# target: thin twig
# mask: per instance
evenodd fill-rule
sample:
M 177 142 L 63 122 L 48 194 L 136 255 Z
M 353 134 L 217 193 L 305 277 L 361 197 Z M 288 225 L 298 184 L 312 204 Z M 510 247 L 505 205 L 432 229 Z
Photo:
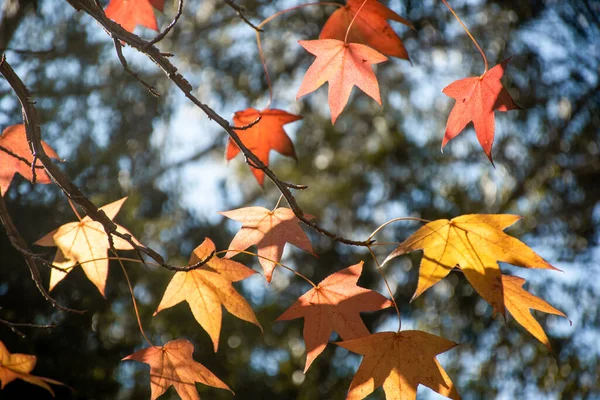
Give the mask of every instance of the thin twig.
M 236 126 L 230 126 L 231 129 L 236 130 L 246 130 L 251 128 L 260 122 L 262 118 L 262 115 L 260 116 L 250 123 L 246 125 L 238 127 Z
M 197 269 L 206 264 L 216 255 L 215 251 L 213 251 L 204 259 L 200 260 L 194 264 L 187 266 L 182 267 L 168 266 L 162 266 L 173 271 L 182 272 L 189 272 L 189 271 Z
M 0 146 L 0 151 L 1 151 L 13 157 L 29 166 L 33 164 L 35 165 L 34 169 L 44 169 L 43 165 L 36 165 L 25 158 L 21 156 L 2 146 Z
M 2 52 L 7 51 L 13 52 L 17 54 L 24 55 L 41 56 L 49 54 L 54 52 L 57 50 L 54 48 L 52 48 L 44 50 L 35 50 L 19 49 L 8 48 L 1 50 Z
M 182 15 L 184 2 L 183 0 L 179 0 L 178 9 L 176 15 L 173 20 L 167 27 L 164 31 L 160 33 L 145 46 L 149 47 L 152 46 L 162 40 L 171 30 L 176 24 L 181 16 Z
M 129 68 L 128 63 L 122 52 L 122 45 L 120 41 L 116 39 L 113 39 L 116 52 L 119 59 L 125 71 L 131 75 L 135 79 L 141 83 L 152 95 L 156 97 L 161 97 L 154 87 L 144 81 L 139 75 Z
M 16 327 L 21 327 L 38 328 L 47 329 L 56 327 L 56 325 L 51 324 L 41 325 L 43 324 L 23 323 L 16 323 L 2 319 L 0 319 L 0 324 L 4 324 L 16 334 L 22 338 L 27 336 Z
M 243 13 L 245 10 L 241 7 L 237 5 L 230 0 L 224 0 L 225 4 L 226 4 L 231 7 L 242 20 L 253 29 L 258 32 L 262 32 L 263 30 L 255 25 L 247 19 Z
M 37 178 L 36 168 L 37 156 L 35 153 L 35 152 L 32 148 L 32 160 L 30 166 L 31 171 L 32 175 L 32 179 L 31 180 L 32 184 L 36 184 Z

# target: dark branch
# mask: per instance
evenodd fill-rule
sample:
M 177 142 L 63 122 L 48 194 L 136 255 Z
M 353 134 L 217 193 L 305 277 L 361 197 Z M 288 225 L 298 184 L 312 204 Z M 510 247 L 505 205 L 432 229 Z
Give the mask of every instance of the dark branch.
M 16 323 L 2 319 L 0 319 L 0 324 L 6 325 L 9 329 L 22 338 L 26 337 L 24 333 L 17 328 L 24 328 L 22 327 L 31 328 L 38 328 L 47 329 L 56 327 L 55 325 L 49 324 L 43 325 L 39 324 L 25 323 Z
M 189 266 L 181 267 L 169 267 L 170 270 L 180 272 L 187 272 L 198 268 L 206 264 L 215 256 L 216 252 L 212 251 L 206 258 L 197 262 L 196 263 Z
M 231 129 L 236 130 L 246 130 L 254 126 L 259 123 L 262 118 L 262 116 L 260 116 L 250 123 L 246 125 L 238 127 L 236 126 L 230 126 Z
M 37 165 L 36 166 L 34 162 L 29 162 L 26 158 L 22 157 L 6 148 L 2 146 L 0 146 L 0 151 L 4 152 L 9 155 L 15 158 L 29 166 L 33 166 L 33 168 L 38 169 L 44 169 L 43 165 Z
M 176 24 L 181 16 L 182 15 L 184 2 L 183 0 L 179 0 L 178 9 L 175 17 L 171 23 L 167 26 L 164 31 L 160 33 L 153 39 L 149 42 L 148 42 L 146 46 L 150 47 L 162 40 L 171 30 Z

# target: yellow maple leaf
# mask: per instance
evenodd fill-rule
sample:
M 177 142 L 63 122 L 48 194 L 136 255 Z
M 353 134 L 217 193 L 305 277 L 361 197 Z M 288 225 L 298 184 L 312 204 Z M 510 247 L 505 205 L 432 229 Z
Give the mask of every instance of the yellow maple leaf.
M 51 272 L 49 290 L 51 290 L 79 263 L 90 281 L 97 287 L 101 294 L 105 297 L 105 287 L 108 274 L 108 265 L 107 252 L 109 248 L 108 236 L 101 223 L 97 222 L 87 216 L 79 221 L 65 224 L 41 238 L 34 243 L 41 246 L 54 246 L 58 248 L 53 264 L 56 268 L 52 268 Z M 127 197 L 121 199 L 100 208 L 112 221 L 116 216 Z M 132 246 L 126 241 L 113 235 L 114 248 L 118 250 L 131 250 Z M 132 235 L 123 226 L 117 225 L 119 233 Z M 137 244 L 137 239 L 132 237 Z
M 543 329 L 536 319 L 532 315 L 529 309 L 534 309 L 543 312 L 561 316 L 567 318 L 565 314 L 540 298 L 531 294 L 522 287 L 526 280 L 516 276 L 502 275 L 502 280 L 504 291 L 504 297 L 506 308 L 516 321 L 541 342 L 544 343 L 551 351 L 551 346 L 548 338 Z
M 506 234 L 502 231 L 518 221 L 521 217 L 507 214 L 471 214 L 457 217 L 451 220 L 443 219 L 430 222 L 423 226 L 396 248 L 386 259 L 384 263 L 400 255 L 413 251 L 423 249 L 424 253 L 420 267 L 418 285 L 412 299 L 416 299 L 422 293 L 445 277 L 455 267 L 460 268 L 474 288 L 483 298 L 491 304 L 495 311 L 504 314 L 504 300 L 501 273 L 497 261 L 528 268 L 540 268 L 557 270 L 521 241 Z
M 207 332 L 213 342 L 215 353 L 218 348 L 222 320 L 222 305 L 226 308 L 230 313 L 243 320 L 253 323 L 262 330 L 262 328 L 250 306 L 242 296 L 233 288 L 232 283 L 246 278 L 256 273 L 252 270 L 237 262 L 214 255 L 205 265 L 187 272 L 176 272 L 166 289 L 162 299 L 154 315 L 163 310 L 174 306 L 183 301 L 187 301 L 196 320 Z M 210 239 L 206 238 L 203 243 L 194 250 L 188 265 L 193 265 L 199 261 L 205 259 L 215 251 L 215 245 Z
M 451 380 L 436 359 L 437 355 L 455 347 L 456 343 L 422 331 L 410 330 L 409 331 L 376 333 L 365 337 L 334 343 L 353 352 L 365 355 L 353 379 L 348 393 L 347 400 L 360 400 L 365 398 L 377 388 L 383 386 L 387 399 L 402 400 L 415 400 L 419 383 L 428 387 L 440 394 L 455 400 L 461 399 Z
M 0 341 L 0 391 L 9 383 L 17 379 L 21 379 L 27 382 L 41 387 L 49 391 L 54 397 L 54 392 L 47 383 L 61 385 L 65 384 L 52 379 L 35 376 L 30 374 L 36 365 L 37 359 L 34 355 L 16 353 L 12 354 L 6 348 L 2 341 Z

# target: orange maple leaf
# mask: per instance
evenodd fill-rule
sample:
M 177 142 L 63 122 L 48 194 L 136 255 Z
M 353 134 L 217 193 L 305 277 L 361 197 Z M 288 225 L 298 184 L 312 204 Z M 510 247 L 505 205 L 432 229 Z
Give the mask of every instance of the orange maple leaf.
M 167 342 L 164 346 L 154 346 L 140 350 L 122 359 L 142 362 L 150 365 L 151 400 L 155 400 L 164 393 L 172 384 L 182 400 L 201 400 L 195 385 L 196 381 L 205 385 L 227 390 L 234 392 L 208 369 L 193 359 L 194 346 L 189 341 L 182 339 Z
M 222 321 L 222 305 L 226 308 L 230 313 L 243 320 L 253 323 L 263 330 L 250 306 L 246 301 L 233 287 L 231 283 L 242 280 L 256 273 L 256 272 L 235 261 L 220 258 L 214 255 L 207 263 L 199 268 L 186 272 L 177 272 L 168 285 L 154 315 L 183 301 L 187 301 L 196 320 L 208 333 L 217 352 Z M 189 265 L 193 265 L 199 261 L 205 259 L 215 251 L 215 245 L 210 239 L 206 238 L 203 243 L 194 250 L 189 261 Z
M 30 373 L 35 367 L 37 360 L 36 356 L 18 353 L 12 354 L 8 351 L 2 341 L 0 341 L 0 391 L 9 383 L 17 379 L 21 379 L 27 382 L 41 387 L 49 391 L 54 397 L 54 393 L 52 389 L 47 383 L 50 383 L 64 386 L 64 384 L 52 379 L 31 375 Z
M 276 209 L 272 211 L 262 207 L 248 207 L 219 213 L 224 216 L 242 223 L 242 227 L 235 236 L 229 246 L 229 250 L 225 257 L 230 258 L 253 245 L 257 245 L 259 257 L 259 261 L 264 270 L 266 281 L 271 282 L 273 272 L 277 264 L 281 259 L 285 243 L 289 243 L 315 256 L 310 242 L 304 231 L 299 227 L 299 221 L 291 209 L 282 207 Z M 306 215 L 309 219 L 314 217 Z
M 409 56 L 402 41 L 390 26 L 387 20 L 397 21 L 414 29 L 413 25 L 407 20 L 376 0 L 367 0 L 363 7 L 363 0 L 347 0 L 347 6 L 338 9 L 329 17 L 320 34 L 319 39 L 333 39 L 344 40 L 350 24 L 359 9 L 360 10 L 348 33 L 347 42 L 364 44 L 386 55 L 409 60 Z
M 234 125 L 240 127 L 248 125 L 255 121 L 260 117 L 260 121 L 248 129 L 237 131 L 238 135 L 246 147 L 250 150 L 267 166 L 269 165 L 269 154 L 272 149 L 285 156 L 291 157 L 297 159 L 293 144 L 283 128 L 284 125 L 302 119 L 302 116 L 295 115 L 279 109 L 267 109 L 260 111 L 253 108 L 249 108 L 245 110 L 236 112 L 233 117 Z M 226 150 L 226 159 L 231 160 L 240 152 L 239 148 L 230 137 Z M 264 180 L 264 171 L 251 167 L 250 168 L 259 184 L 263 186 Z
M 291 307 L 278 317 L 276 321 L 305 318 L 303 334 L 307 351 L 307 357 L 304 372 L 306 372 L 312 363 L 324 350 L 332 332 L 336 331 L 344 340 L 348 340 L 366 336 L 370 333 L 360 317 L 360 312 L 381 310 L 390 307 L 393 303 L 377 292 L 357 286 L 357 282 L 362 272 L 363 262 L 361 262 L 330 275 L 323 280 L 314 288 L 302 295 Z
M 476 291 L 498 312 L 504 314 L 504 296 L 500 268 L 496 262 L 500 261 L 527 268 L 557 269 L 543 259 L 524 243 L 502 231 L 519 220 L 520 216 L 504 214 L 471 214 L 457 217 L 451 220 L 443 219 L 430 222 L 419 229 L 396 248 L 386 259 L 384 263 L 400 255 L 413 251 L 422 249 L 424 252 L 420 267 L 418 285 L 412 300 L 445 277 L 455 266 L 461 269 Z
M 58 247 L 53 264 L 56 268 L 51 268 L 49 290 L 51 290 L 79 263 L 90 281 L 96 286 L 100 293 L 104 296 L 109 263 L 107 257 L 109 246 L 108 236 L 101 223 L 97 222 L 87 216 L 77 222 L 70 222 L 47 234 L 34 243 L 41 246 Z M 112 221 L 116 216 L 127 197 L 121 199 L 100 208 Z M 131 250 L 132 246 L 126 241 L 113 235 L 114 248 L 118 250 Z M 117 225 L 119 233 L 132 235 L 123 226 Z M 137 240 L 132 236 L 132 240 L 138 244 Z
M 502 275 L 502 282 L 504 290 L 504 297 L 506 308 L 516 321 L 541 342 L 545 344 L 550 351 L 551 347 L 549 340 L 541 326 L 531 314 L 530 309 L 533 309 L 567 318 L 565 314 L 555 308 L 545 301 L 533 295 L 521 287 L 525 284 L 525 279 L 516 276 Z
M 106 16 L 122 26 L 127 31 L 132 32 L 138 24 L 156 31 L 158 30 L 157 23 L 153 8 L 157 8 L 161 12 L 164 7 L 164 0 L 111 0 L 105 10 Z
M 420 331 L 403 331 L 399 332 L 383 332 L 356 339 L 334 343 L 353 352 L 365 355 L 353 379 L 347 396 L 347 400 L 358 400 L 363 399 L 374 391 L 377 387 L 383 386 L 387 399 L 410 400 L 416 399 L 417 388 L 419 384 L 426 386 L 442 395 L 457 400 L 461 399 L 451 380 L 437 360 L 436 356 L 456 346 L 454 342 Z
M 297 99 L 316 90 L 326 82 L 329 81 L 328 99 L 333 123 L 335 122 L 347 103 L 353 87 L 357 86 L 381 105 L 380 91 L 376 77 L 370 64 L 378 64 L 389 59 L 377 51 L 365 45 L 354 43 L 347 43 L 334 39 L 317 40 L 298 41 L 306 50 L 317 57 L 306 73 L 297 95 Z
M 28 161 L 26 162 L 17 158 L 0 148 L 0 195 L 4 196 L 16 172 L 30 181 L 34 180 L 31 168 L 31 163 L 33 159 L 26 136 L 25 126 L 22 124 L 18 124 L 7 127 L 0 136 L 0 146 L 10 152 Z M 36 183 L 48 184 L 52 182 L 44 169 L 36 168 Z M 58 160 L 58 155 L 46 142 L 42 141 L 42 145 L 47 155 Z M 35 166 L 42 166 L 38 159 Z
M 505 111 L 521 108 L 514 103 L 509 93 L 500 82 L 510 58 L 508 58 L 479 77 L 471 77 L 455 81 L 443 89 L 443 93 L 456 100 L 455 104 L 448 117 L 445 134 L 442 144 L 442 149 L 452 139 L 462 132 L 468 123 L 472 121 L 478 140 L 486 155 L 493 164 L 491 152 L 495 131 L 495 123 L 494 110 Z

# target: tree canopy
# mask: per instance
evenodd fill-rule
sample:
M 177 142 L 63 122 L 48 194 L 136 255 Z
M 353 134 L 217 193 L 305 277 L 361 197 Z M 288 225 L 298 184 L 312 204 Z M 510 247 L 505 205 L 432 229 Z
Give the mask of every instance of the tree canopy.
M 256 42 L 256 30 L 249 26 L 304 2 L 186 0 L 179 21 L 157 45 L 179 69 L 199 99 L 237 126 L 253 123 L 235 112 L 249 108 L 262 111 L 266 105 L 303 117 L 284 120 L 294 151 L 271 152 L 269 165 L 282 181 L 308 186 L 293 195 L 321 227 L 358 241 L 392 218 L 450 219 L 466 214 L 514 214 L 526 217 L 506 232 L 520 239 L 563 273 L 517 268 L 529 292 L 547 300 L 570 319 L 534 312 L 552 345 L 552 352 L 510 317 L 500 317 L 471 284 L 467 273 L 455 272 L 411 302 L 419 281 L 420 253 L 409 253 L 382 266 L 402 317 L 402 330 L 420 330 L 460 344 L 438 358 L 463 399 L 502 397 L 594 398 L 600 379 L 598 285 L 600 226 L 600 7 L 597 1 L 451 1 L 451 5 L 480 44 L 492 67 L 508 59 L 501 82 L 520 109 L 496 115 L 492 168 L 471 126 L 439 150 L 454 101 L 440 92 L 453 81 L 483 74 L 481 54 L 442 1 L 382 1 L 414 26 L 392 21 L 411 62 L 387 54 L 391 60 L 375 66 L 382 106 L 356 88 L 334 125 L 325 88 L 296 101 L 304 75 L 316 58 L 297 41 L 315 40 L 336 6 L 322 4 L 279 15 L 261 27 L 260 39 L 272 86 L 272 99 Z M 67 1 L 4 0 L 0 22 L 0 50 L 33 94 L 44 140 L 56 150 L 61 168 L 98 207 L 128 196 L 115 221 L 164 256 L 171 265 L 186 265 L 191 253 L 208 237 L 218 250 L 226 250 L 241 224 L 217 213 L 250 206 L 273 209 L 281 194 L 268 178 L 260 186 L 241 156 L 224 162 L 229 135 L 184 96 L 157 65 L 128 45 L 121 49 L 130 70 L 155 89 L 158 98 L 125 69 L 114 47 L 121 48 L 86 11 L 77 12 Z M 125 261 L 147 336 L 160 344 L 183 338 L 193 343 L 194 357 L 235 392 L 235 398 L 315 399 L 344 397 L 361 360 L 349 345 L 328 345 L 305 373 L 306 353 L 301 320 L 275 321 L 312 286 L 282 268 L 277 270 L 268 286 L 258 273 L 233 284 L 250 305 L 264 331 L 224 311 L 218 353 L 214 352 L 214 338 L 198 326 L 184 302 L 153 316 L 174 273 L 163 268 Z M 73 388 L 54 387 L 57 398 L 90 399 L 149 398 L 148 368 L 121 359 L 147 346 L 140 334 L 127 283 L 118 262 L 112 260 L 103 296 L 87 279 L 82 268 L 76 268 L 51 293 L 58 303 L 87 313 L 79 314 L 57 310 L 39 294 L 23 257 L 4 233 L 0 234 L 0 319 L 16 323 L 53 324 L 52 329 L 23 327 L 24 339 L 0 323 L 0 340 L 11 352 L 37 355 L 35 374 L 60 381 Z M 8 213 L 33 251 L 52 261 L 55 249 L 31 245 L 59 226 L 77 220 L 65 196 L 53 185 L 33 185 L 17 175 L 4 195 Z M 281 260 L 314 282 L 365 260 L 358 285 L 385 294 L 386 288 L 367 248 L 342 244 L 305 226 L 312 248 L 301 251 L 288 244 Z M 20 103 L 6 80 L 0 81 L 0 128 L 23 122 Z M 397 316 L 392 307 L 361 316 L 370 333 L 397 329 Z M 401 243 L 423 225 L 408 221 L 395 223 L 379 233 L 376 241 Z M 15 381 L 0 392 L 6 398 L 41 396 L 42 388 Z M 178 11 L 178 1 L 164 1 L 164 12 L 156 12 L 159 30 L 166 28 Z M 196 385 L 202 398 L 231 399 L 228 391 Z M 256 257 L 241 253 L 234 260 L 263 273 L 264 264 Z M 138 25 L 133 32 L 150 41 L 157 33 Z M 50 282 L 51 268 L 39 268 L 45 286 Z M 419 388 L 419 396 L 434 396 L 429 389 Z M 381 261 L 390 253 L 375 247 Z M 340 332 L 327 341 L 346 340 Z M 501 268 L 517 273 L 509 263 Z M 373 398 L 385 397 L 379 388 Z

